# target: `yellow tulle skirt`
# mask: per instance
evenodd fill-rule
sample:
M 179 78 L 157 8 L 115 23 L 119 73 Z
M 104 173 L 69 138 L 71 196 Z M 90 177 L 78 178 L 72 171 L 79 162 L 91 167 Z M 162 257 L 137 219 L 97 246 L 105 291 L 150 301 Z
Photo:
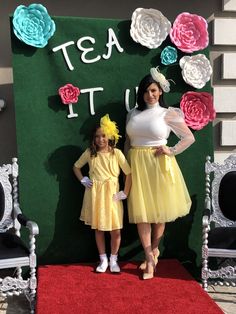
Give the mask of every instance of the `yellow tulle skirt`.
M 173 221 L 180 217 L 187 215 L 189 213 L 191 205 L 191 201 L 183 176 L 174 156 L 161 155 L 157 157 L 154 154 L 155 150 L 150 147 L 145 148 L 141 147 L 130 148 L 128 157 L 132 171 L 132 185 L 128 200 L 129 223 L 140 223 L 144 222 L 151 223 L 163 223 Z

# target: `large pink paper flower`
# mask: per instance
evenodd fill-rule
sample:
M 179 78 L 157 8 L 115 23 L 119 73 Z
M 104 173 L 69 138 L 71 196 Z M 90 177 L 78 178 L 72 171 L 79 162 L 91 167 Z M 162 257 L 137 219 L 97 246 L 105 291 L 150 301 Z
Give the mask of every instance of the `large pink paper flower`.
M 177 48 L 184 52 L 189 53 L 203 49 L 208 46 L 209 41 L 208 26 L 207 22 L 204 18 L 200 16 L 195 14 L 191 14 L 187 12 L 182 12 L 184 13 L 179 14 L 174 22 L 172 27 L 170 31 L 170 37 L 171 41 L 175 44 Z
M 71 84 L 66 84 L 66 85 L 59 88 L 58 92 L 61 98 L 63 104 L 67 104 L 66 105 L 78 102 L 78 97 L 80 93 L 80 89 L 79 88 L 74 86 Z
M 194 92 L 190 91 L 183 94 L 183 95 L 180 102 L 180 107 L 184 113 L 185 117 L 185 121 L 188 126 L 195 130 L 199 130 L 206 126 L 209 122 L 214 120 L 216 115 L 215 110 L 213 104 L 213 97 L 210 93 L 204 92 Z

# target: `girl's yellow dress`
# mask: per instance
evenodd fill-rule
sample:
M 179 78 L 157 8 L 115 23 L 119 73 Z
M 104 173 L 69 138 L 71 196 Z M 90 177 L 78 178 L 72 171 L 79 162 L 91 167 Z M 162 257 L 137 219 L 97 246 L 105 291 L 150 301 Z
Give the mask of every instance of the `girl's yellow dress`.
M 115 148 L 114 151 L 104 153 L 98 152 L 96 157 L 90 157 L 90 149 L 87 149 L 75 163 L 75 167 L 82 168 L 87 162 L 89 165 L 89 176 L 93 183 L 92 188 L 86 188 L 85 191 L 81 213 L 80 220 L 84 221 L 86 225 L 90 225 L 92 229 L 97 229 L 103 231 L 110 231 L 123 228 L 123 206 L 122 201 L 113 201 L 113 195 L 119 191 L 119 181 L 120 167 L 127 176 L 131 172 L 130 167 L 124 155 L 120 150 Z

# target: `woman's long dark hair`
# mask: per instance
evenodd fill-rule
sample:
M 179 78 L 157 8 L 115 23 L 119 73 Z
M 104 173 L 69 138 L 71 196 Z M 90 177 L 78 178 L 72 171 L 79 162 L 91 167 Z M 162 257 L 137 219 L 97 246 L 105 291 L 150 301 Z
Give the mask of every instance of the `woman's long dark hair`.
M 147 90 L 148 87 L 153 83 L 155 83 L 162 92 L 162 93 L 159 98 L 159 103 L 161 107 L 163 107 L 167 108 L 167 106 L 164 101 L 163 93 L 164 93 L 159 83 L 154 80 L 150 74 L 148 74 L 140 81 L 137 94 L 137 109 L 141 111 L 145 110 L 147 107 L 147 106 L 144 100 L 144 94 Z
M 92 131 L 90 139 L 90 147 L 89 145 L 90 152 L 90 156 L 92 157 L 96 157 L 97 155 L 97 147 L 95 143 L 95 139 L 96 131 L 102 127 L 100 125 L 96 125 Z M 108 144 L 111 148 L 114 153 L 114 149 L 116 145 L 115 140 L 110 140 L 109 138 L 108 143 Z

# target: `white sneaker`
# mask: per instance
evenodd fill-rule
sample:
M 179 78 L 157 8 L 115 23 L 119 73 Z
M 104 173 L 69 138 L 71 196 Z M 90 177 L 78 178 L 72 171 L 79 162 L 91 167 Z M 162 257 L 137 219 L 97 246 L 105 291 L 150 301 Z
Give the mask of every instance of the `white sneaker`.
M 120 268 L 116 260 L 110 260 L 109 267 L 110 265 L 110 271 L 115 273 L 119 273 L 120 272 Z
M 103 259 L 97 267 L 96 270 L 96 272 L 102 273 L 106 272 L 108 265 L 108 261 L 107 259 Z

